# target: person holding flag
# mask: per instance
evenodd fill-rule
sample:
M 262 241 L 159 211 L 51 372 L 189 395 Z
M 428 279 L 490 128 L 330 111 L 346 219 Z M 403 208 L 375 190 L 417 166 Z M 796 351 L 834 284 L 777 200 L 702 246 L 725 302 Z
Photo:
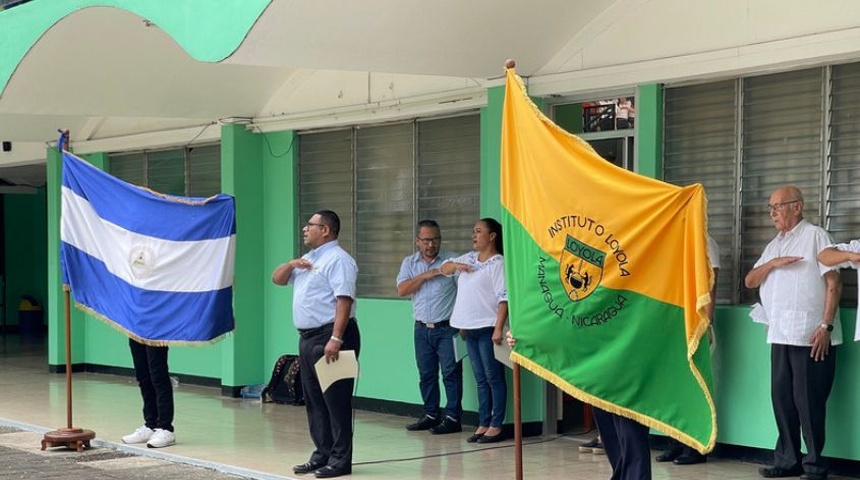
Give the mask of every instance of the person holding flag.
M 594 406 L 599 430 L 613 470 L 613 480 L 648 480 L 651 476 L 648 428 L 657 429 L 704 454 L 712 450 L 716 440 L 716 415 L 710 357 L 706 337 L 709 323 L 706 310 L 713 278 L 707 259 L 705 190 L 699 183 L 682 188 L 620 168 L 603 159 L 588 143 L 551 122 L 531 100 L 511 61 L 507 65 L 501 152 L 501 197 L 510 305 L 511 334 L 518 340 L 510 356 L 513 362 L 543 378 L 574 398 Z
M 148 448 L 160 448 L 175 445 L 175 437 L 173 424 L 174 410 L 174 401 L 172 384 L 169 374 L 167 346 L 150 346 L 139 342 L 133 338 L 129 338 L 129 344 L 133 362 L 135 375 L 142 396 L 143 404 L 144 425 L 140 427 L 130 434 L 122 437 L 122 441 L 127 444 L 146 443 Z
M 610 480 L 648 480 L 652 478 L 650 458 L 649 433 L 648 427 L 636 421 L 601 409 L 593 406 L 594 417 L 600 434 L 599 438 L 613 472 Z M 517 340 L 509 330 L 507 334 L 507 343 L 512 349 L 516 346 Z
M 168 369 L 168 348 L 170 344 L 193 345 L 210 345 L 225 336 L 235 328 L 232 307 L 235 240 L 235 203 L 232 196 L 221 194 L 206 198 L 167 195 L 129 184 L 102 171 L 67 151 L 68 131 L 64 131 L 58 141 L 63 163 L 61 197 L 61 267 L 64 283 L 74 295 L 76 306 L 128 335 L 134 369 L 143 401 L 144 425 L 122 439 L 125 444 L 146 443 L 151 449 L 175 445 L 173 389 Z
M 707 461 L 707 455 L 704 455 L 670 437 L 668 441 L 666 450 L 655 458 L 656 462 L 672 462 L 677 465 L 689 465 L 703 463 Z M 715 240 L 709 235 L 707 236 L 708 256 L 709 260 L 714 273 L 710 296 L 711 300 L 707 307 L 707 312 L 709 320 L 713 324 L 717 282 L 720 266 L 720 252 L 719 247 Z M 713 347 L 713 327 L 709 331 L 709 338 Z

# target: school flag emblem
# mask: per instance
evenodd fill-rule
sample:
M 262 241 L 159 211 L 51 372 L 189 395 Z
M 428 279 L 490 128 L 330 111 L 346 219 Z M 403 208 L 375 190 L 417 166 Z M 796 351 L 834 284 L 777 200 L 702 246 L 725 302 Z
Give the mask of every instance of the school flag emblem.
M 587 143 L 552 124 L 529 99 L 521 79 L 509 68 L 502 125 L 502 206 L 511 329 L 518 342 L 511 356 L 514 361 L 583 401 L 664 432 L 703 453 L 712 450 L 717 436 L 709 349 L 702 339 L 709 325 L 706 313 L 712 276 L 706 245 L 705 196 L 701 186 L 677 187 L 627 171 L 599 157 Z M 576 179 L 576 195 L 569 194 L 571 178 Z
M 581 242 L 571 236 L 567 235 L 561 258 L 559 271 L 569 299 L 573 301 L 582 300 L 595 291 L 602 278 L 605 253 Z
M 206 199 L 165 195 L 131 185 L 107 174 L 67 152 L 63 152 L 61 235 L 61 269 L 64 284 L 69 285 L 77 306 L 139 341 L 149 345 L 198 344 L 214 342 L 233 330 L 232 291 L 235 243 L 234 199 L 223 193 Z

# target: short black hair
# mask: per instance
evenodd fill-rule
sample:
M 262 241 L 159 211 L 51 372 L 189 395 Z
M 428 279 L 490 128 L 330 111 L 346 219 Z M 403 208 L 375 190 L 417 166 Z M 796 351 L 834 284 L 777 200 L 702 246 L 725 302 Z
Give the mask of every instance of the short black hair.
M 332 232 L 335 238 L 339 237 L 340 227 L 340 219 L 338 215 L 333 211 L 329 210 L 320 210 L 316 212 L 315 211 L 315 215 L 319 215 L 321 219 L 321 223 L 327 226 Z
M 422 227 L 433 228 L 440 230 L 439 224 L 434 220 L 430 219 L 426 219 L 418 222 L 416 228 L 416 236 Z

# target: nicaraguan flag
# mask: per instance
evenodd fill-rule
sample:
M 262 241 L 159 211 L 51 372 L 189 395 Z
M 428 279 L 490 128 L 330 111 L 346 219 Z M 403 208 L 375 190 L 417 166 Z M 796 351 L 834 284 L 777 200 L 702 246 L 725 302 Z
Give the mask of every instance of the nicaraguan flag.
M 150 345 L 189 344 L 213 341 L 233 330 L 232 299 L 235 240 L 234 198 L 221 194 L 206 199 L 163 195 L 119 180 L 67 152 L 63 153 L 61 236 L 61 266 L 64 284 L 70 285 L 77 306 L 118 328 L 134 339 Z

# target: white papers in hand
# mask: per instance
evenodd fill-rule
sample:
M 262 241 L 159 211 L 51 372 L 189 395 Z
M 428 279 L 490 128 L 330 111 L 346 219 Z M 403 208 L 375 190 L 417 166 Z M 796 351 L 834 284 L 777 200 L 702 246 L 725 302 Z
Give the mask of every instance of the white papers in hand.
M 755 303 L 752 308 L 749 314 L 753 322 L 768 325 L 769 323 L 766 312 L 763 306 L 759 303 Z
M 337 361 L 327 363 L 325 355 L 316 362 L 315 368 L 322 391 L 325 392 L 331 384 L 341 379 L 356 378 L 358 374 L 358 363 L 355 355 L 355 351 L 351 350 L 339 351 L 339 357 Z
M 503 331 L 502 339 L 502 343 L 498 345 L 494 343 L 493 345 L 494 349 L 494 356 L 496 360 L 503 364 L 508 368 L 513 369 L 513 363 L 510 358 L 510 354 L 512 350 L 507 344 L 507 332 L 511 329 L 506 326 Z
M 458 332 L 457 334 L 453 336 L 454 351 L 455 361 L 459 362 L 468 355 L 468 352 L 465 340 L 462 337 Z

